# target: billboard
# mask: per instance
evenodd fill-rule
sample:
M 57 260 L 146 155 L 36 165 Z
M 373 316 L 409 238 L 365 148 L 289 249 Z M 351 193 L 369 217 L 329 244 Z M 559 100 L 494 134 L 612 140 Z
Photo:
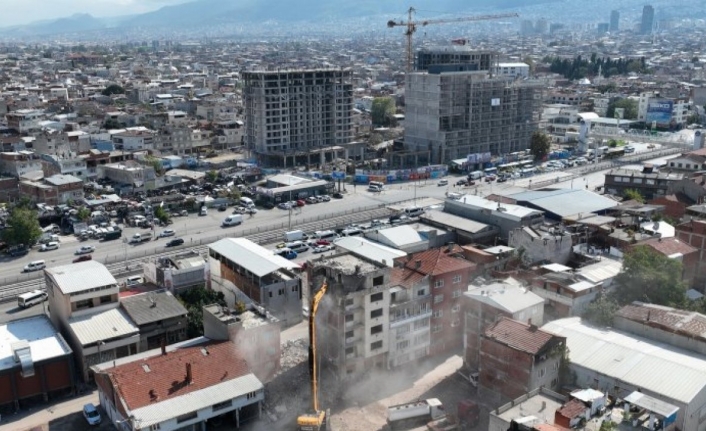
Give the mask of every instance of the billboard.
M 654 122 L 662 125 L 670 123 L 672 118 L 673 101 L 669 100 L 659 99 L 656 100 L 652 99 L 648 103 L 645 121 L 646 123 L 650 123 Z

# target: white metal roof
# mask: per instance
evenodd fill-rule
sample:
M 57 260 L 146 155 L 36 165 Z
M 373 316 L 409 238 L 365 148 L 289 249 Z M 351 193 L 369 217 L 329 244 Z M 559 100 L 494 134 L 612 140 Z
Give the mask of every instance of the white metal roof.
M 16 366 L 14 359 L 11 345 L 19 341 L 24 341 L 28 342 L 30 348 L 32 360 L 34 363 L 70 354 L 71 350 L 64 340 L 46 316 L 40 315 L 33 317 L 11 321 L 6 324 L 0 326 L 0 370 L 10 369 Z
M 409 225 L 402 225 L 400 226 L 392 227 L 385 229 L 380 229 L 377 234 L 385 238 L 393 244 L 397 246 L 401 246 L 419 243 L 425 240 L 420 236 L 419 232 Z
M 572 317 L 553 321 L 544 325 L 542 329 L 567 338 L 567 346 L 570 353 L 570 361 L 574 364 L 666 397 L 688 404 L 700 393 L 706 389 L 706 359 L 678 348 L 644 338 L 610 329 L 599 329 L 582 323 L 580 317 Z
M 536 294 L 524 288 L 502 282 L 504 283 L 494 283 L 480 287 L 470 286 L 473 289 L 463 294 L 466 296 L 501 309 L 513 314 L 537 305 L 544 303 L 544 299 Z
M 556 263 L 552 263 L 550 264 L 542 265 L 541 268 L 545 269 L 552 272 L 566 272 L 571 270 L 571 268 L 561 264 Z
M 355 254 L 381 263 L 384 261 L 388 267 L 392 267 L 394 259 L 408 255 L 407 253 L 369 240 L 365 238 L 357 237 L 342 237 L 335 241 L 336 247 L 344 249 Z
M 48 268 L 44 271 L 53 278 L 56 284 L 64 294 L 68 294 L 102 286 L 117 285 L 117 281 L 106 267 L 99 262 L 93 260 L 83 262 L 55 267 Z
M 121 338 L 139 333 L 139 329 L 133 323 L 127 314 L 122 309 L 116 308 L 91 314 L 69 318 L 69 326 L 80 343 L 84 346 L 89 345 L 98 341 L 106 341 L 117 338 Z
M 613 259 L 605 258 L 600 261 L 578 269 L 576 272 L 579 276 L 587 281 L 594 283 L 599 283 L 613 278 L 619 274 L 622 268 L 622 262 Z
M 264 388 L 263 384 L 251 373 L 219 384 L 160 402 L 154 403 L 130 412 L 143 430 L 155 424 L 169 420 L 181 414 L 200 410 L 211 406 Z
M 271 251 L 245 238 L 225 238 L 209 245 L 209 248 L 241 266 L 259 277 L 261 277 L 283 268 L 289 269 L 298 268 L 299 265 L 280 256 L 276 255 Z
M 509 217 L 522 218 L 535 214 L 541 214 L 541 211 L 517 205 L 502 203 L 501 205 L 497 202 L 486 199 L 482 197 L 468 194 L 461 197 L 459 200 L 455 201 L 468 206 L 489 210 L 495 214 L 504 214 Z M 501 211 L 497 210 L 501 207 Z

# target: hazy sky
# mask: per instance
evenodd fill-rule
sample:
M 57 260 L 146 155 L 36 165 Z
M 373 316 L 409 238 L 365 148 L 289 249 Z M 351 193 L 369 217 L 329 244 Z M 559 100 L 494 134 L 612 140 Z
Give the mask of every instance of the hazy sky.
M 135 14 L 151 11 L 166 5 L 184 3 L 191 0 L 0 0 L 0 26 L 9 26 L 28 23 L 33 21 L 59 18 L 79 13 L 88 13 L 97 17 Z

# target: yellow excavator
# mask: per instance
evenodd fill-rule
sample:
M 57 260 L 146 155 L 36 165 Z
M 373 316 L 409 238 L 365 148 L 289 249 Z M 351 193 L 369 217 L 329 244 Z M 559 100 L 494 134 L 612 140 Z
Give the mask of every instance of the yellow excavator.
M 308 355 L 309 370 L 311 383 L 312 401 L 312 411 L 298 416 L 297 421 L 297 427 L 298 431 L 323 431 L 328 429 L 329 415 L 327 411 L 319 410 L 318 399 L 317 362 L 316 349 L 316 315 L 319 304 L 323 298 L 328 288 L 327 282 L 324 281 L 321 288 L 314 294 L 311 303 L 309 318 L 309 335 L 310 343 Z

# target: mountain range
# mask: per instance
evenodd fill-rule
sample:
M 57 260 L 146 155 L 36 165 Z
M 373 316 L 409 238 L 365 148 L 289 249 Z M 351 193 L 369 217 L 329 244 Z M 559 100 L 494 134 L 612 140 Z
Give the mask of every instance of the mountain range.
M 308 22 L 315 23 L 324 20 L 355 18 L 369 16 L 386 15 L 404 19 L 409 5 L 409 0 L 363 0 L 353 1 L 331 0 L 197 0 L 191 2 L 170 6 L 166 6 L 154 11 L 142 14 L 110 18 L 99 18 L 86 14 L 76 14 L 69 17 L 32 23 L 27 25 L 0 28 L 0 34 L 11 34 L 17 36 L 35 36 L 106 29 L 125 29 L 145 27 L 170 29 L 207 27 L 217 24 L 232 24 L 255 23 L 268 21 L 289 22 Z M 470 14 L 477 10 L 508 9 L 541 4 L 559 0 L 414 0 L 415 8 L 425 17 L 441 15 L 443 13 L 430 11 L 453 11 L 460 14 Z

